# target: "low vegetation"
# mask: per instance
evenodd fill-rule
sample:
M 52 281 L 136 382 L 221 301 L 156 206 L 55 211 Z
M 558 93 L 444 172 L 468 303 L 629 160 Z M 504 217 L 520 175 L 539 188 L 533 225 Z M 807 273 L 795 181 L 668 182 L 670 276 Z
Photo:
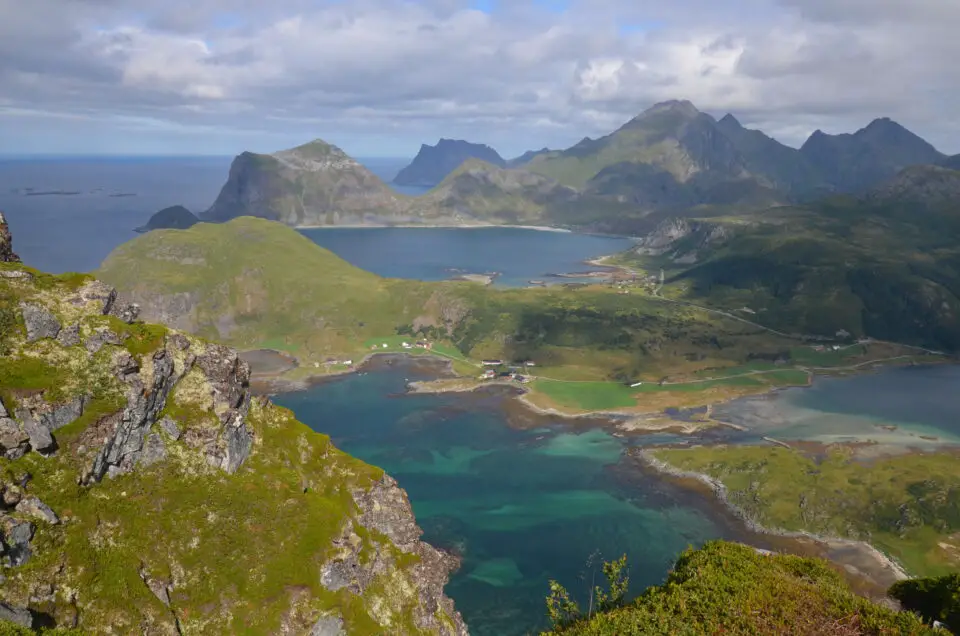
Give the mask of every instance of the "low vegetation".
M 654 451 L 655 456 L 682 470 L 706 474 L 722 482 L 727 489 L 727 499 L 750 519 L 766 527 L 868 541 L 896 559 L 913 575 L 942 575 L 960 568 L 960 466 L 956 452 L 906 454 L 863 461 L 857 459 L 850 447 L 834 446 L 815 456 L 782 447 L 754 446 L 711 446 Z
M 689 549 L 681 555 L 664 584 L 648 588 L 630 603 L 617 602 L 591 615 L 584 615 L 563 589 L 553 584 L 547 606 L 557 627 L 550 633 L 570 636 L 619 636 L 727 634 L 740 635 L 773 634 L 804 636 L 906 635 L 937 634 L 912 612 L 898 612 L 854 594 L 836 571 L 822 560 L 783 555 L 765 555 L 745 545 L 714 541 L 697 550 Z M 604 568 L 616 580 L 625 581 L 619 561 Z M 617 599 L 614 592 L 604 599 Z

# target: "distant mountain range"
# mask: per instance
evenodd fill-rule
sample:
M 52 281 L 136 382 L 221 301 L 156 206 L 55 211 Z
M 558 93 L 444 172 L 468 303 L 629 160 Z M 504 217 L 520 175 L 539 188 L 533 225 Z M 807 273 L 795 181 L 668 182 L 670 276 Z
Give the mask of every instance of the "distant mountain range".
M 670 101 L 654 105 L 613 132 L 597 139 L 586 138 L 568 149 L 531 151 L 508 162 L 488 146 L 443 138 L 436 146 L 424 145 L 416 159 L 399 174 L 394 182 L 434 186 L 429 193 L 415 198 L 399 194 L 340 149 L 321 140 L 272 154 L 241 153 L 232 164 L 228 180 L 213 206 L 199 217 L 206 221 L 222 221 L 246 214 L 298 226 L 431 224 L 436 225 L 537 224 L 622 234 L 645 234 L 666 217 L 731 214 L 805 202 L 835 193 L 861 193 L 912 165 L 959 166 L 960 158 L 945 156 L 927 142 L 889 119 L 878 119 L 853 134 L 832 135 L 816 131 L 800 149 L 791 148 L 757 130 L 745 129 L 732 114 L 716 120 L 687 101 Z
M 478 159 L 501 168 L 506 167 L 507 163 L 494 149 L 486 145 L 471 143 L 466 141 L 441 138 L 435 146 L 423 144 L 412 162 L 398 173 L 393 182 L 400 185 L 432 187 L 437 185 L 467 160 Z

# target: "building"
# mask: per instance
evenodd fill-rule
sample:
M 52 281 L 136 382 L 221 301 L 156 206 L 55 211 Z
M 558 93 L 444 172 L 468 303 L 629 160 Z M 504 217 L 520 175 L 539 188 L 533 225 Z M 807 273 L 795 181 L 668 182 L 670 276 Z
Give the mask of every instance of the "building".
M 485 360 L 482 360 L 482 366 L 499 366 L 503 364 L 503 361 L 498 359 L 489 359 Z
M 486 370 L 481 374 L 480 378 L 481 380 L 485 380 L 492 379 L 496 377 L 496 372 L 492 370 Z

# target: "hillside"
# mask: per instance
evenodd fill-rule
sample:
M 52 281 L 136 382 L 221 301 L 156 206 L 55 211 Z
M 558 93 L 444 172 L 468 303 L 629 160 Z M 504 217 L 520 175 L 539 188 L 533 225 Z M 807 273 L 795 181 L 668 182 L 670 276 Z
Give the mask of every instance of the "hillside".
M 831 336 L 844 329 L 855 337 L 865 336 L 953 351 L 960 349 L 960 253 L 953 238 L 960 233 L 960 209 L 957 202 L 960 173 L 933 167 L 913 167 L 861 197 L 838 196 L 805 206 L 776 208 L 757 213 L 742 213 L 712 218 L 668 220 L 643 240 L 638 250 L 624 261 L 656 271 L 662 267 L 669 275 L 664 293 L 729 310 L 750 309 L 761 323 L 784 331 Z
M 917 616 L 908 612 L 898 612 L 856 596 L 837 573 L 820 560 L 781 555 L 762 554 L 747 546 L 716 541 L 707 544 L 700 550 L 687 550 L 679 559 L 664 584 L 648 588 L 636 600 L 621 607 L 598 612 L 590 618 L 561 626 L 552 633 L 570 636 L 636 636 L 722 634 L 740 635 L 771 634 L 798 636 L 859 636 L 947 634 L 925 626 Z
M 423 144 L 414 160 L 400 171 L 394 179 L 394 184 L 432 187 L 439 184 L 451 173 L 467 160 L 476 159 L 501 168 L 506 168 L 506 162 L 494 149 L 486 145 L 471 143 L 466 141 L 441 138 L 435 146 Z
M 0 591 L 0 632 L 16 633 L 11 626 L 79 628 L 79 633 L 412 634 L 466 634 L 465 626 L 442 589 L 457 560 L 419 541 L 420 532 L 405 494 L 388 475 L 335 449 L 329 439 L 295 420 L 291 413 L 249 393 L 249 369 L 233 350 L 165 327 L 137 322 L 138 308 L 119 298 L 114 289 L 84 274 L 50 276 L 23 266 L 13 257 L 5 223 L 0 215 L 0 475 L 4 575 Z

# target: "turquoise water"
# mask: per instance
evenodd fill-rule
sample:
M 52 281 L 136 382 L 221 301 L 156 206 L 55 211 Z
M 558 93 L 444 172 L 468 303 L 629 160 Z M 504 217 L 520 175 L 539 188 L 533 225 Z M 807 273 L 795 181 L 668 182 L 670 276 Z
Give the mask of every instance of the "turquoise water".
M 382 276 L 430 281 L 448 279 L 463 273 L 480 274 L 497 272 L 496 286 L 526 286 L 531 279 L 552 282 L 570 281 L 548 275 L 591 271 L 599 268 L 583 264 L 584 260 L 624 251 L 634 244 L 631 239 L 526 229 L 497 227 L 493 228 L 329 228 L 300 230 L 304 235 L 358 267 Z
M 462 566 L 446 589 L 464 616 L 473 635 L 506 636 L 529 633 L 544 626 L 547 580 L 555 578 L 583 597 L 592 571 L 584 565 L 598 549 L 606 560 L 628 554 L 633 591 L 662 581 L 680 550 L 716 537 L 741 539 L 745 535 L 706 502 L 621 464 L 622 442 L 596 429 L 578 434 L 559 425 L 520 431 L 508 427 L 500 395 L 403 395 L 405 380 L 420 377 L 409 362 L 398 362 L 300 392 L 279 396 L 275 401 L 294 410 L 298 417 L 316 430 L 330 434 L 339 447 L 390 472 L 408 492 L 427 541 L 462 555 Z

